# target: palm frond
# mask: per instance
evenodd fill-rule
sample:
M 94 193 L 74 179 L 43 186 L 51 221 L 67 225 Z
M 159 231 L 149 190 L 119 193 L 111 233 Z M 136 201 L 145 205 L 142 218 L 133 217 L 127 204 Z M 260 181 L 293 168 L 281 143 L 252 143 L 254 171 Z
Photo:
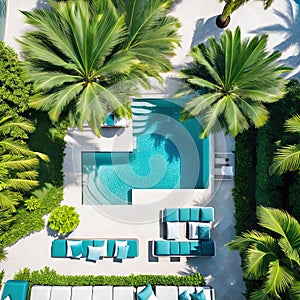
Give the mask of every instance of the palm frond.
M 296 133 L 300 133 L 300 115 L 294 115 L 294 116 L 287 120 L 285 124 L 286 130 L 286 131 Z

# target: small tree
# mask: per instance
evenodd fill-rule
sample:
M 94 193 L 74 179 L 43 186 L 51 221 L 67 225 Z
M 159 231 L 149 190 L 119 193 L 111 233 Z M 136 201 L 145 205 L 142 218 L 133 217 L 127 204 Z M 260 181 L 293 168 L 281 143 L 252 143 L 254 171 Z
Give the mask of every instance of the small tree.
M 75 211 L 75 207 L 64 205 L 53 210 L 50 215 L 49 220 L 49 224 L 50 228 L 56 231 L 62 235 L 66 235 L 68 233 L 72 231 L 78 226 L 80 222 L 78 213 Z

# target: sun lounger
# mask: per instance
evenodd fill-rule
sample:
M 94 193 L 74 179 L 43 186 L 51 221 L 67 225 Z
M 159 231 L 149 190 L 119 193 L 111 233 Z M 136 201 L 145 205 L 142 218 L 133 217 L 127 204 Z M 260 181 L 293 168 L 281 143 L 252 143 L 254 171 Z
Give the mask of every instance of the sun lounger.
M 178 288 L 175 286 L 156 286 L 155 289 L 155 294 L 158 299 L 169 300 L 178 299 Z
M 128 287 L 114 287 L 113 290 L 113 299 L 128 300 L 135 300 L 135 288 L 130 286 Z
M 71 298 L 72 291 L 72 287 L 70 286 L 53 286 L 51 292 L 51 296 L 50 300 L 70 300 Z
M 7 297 L 9 296 L 11 300 L 26 300 L 27 296 L 28 289 L 28 285 L 29 285 L 28 281 L 14 280 L 8 280 L 5 284 L 2 293 L 1 300 L 3 300 Z
M 34 285 L 31 289 L 30 300 L 50 300 L 51 291 L 52 287 L 50 286 L 44 286 Z
M 92 300 L 92 293 L 93 291 L 92 286 L 76 286 L 72 287 L 72 295 L 71 300 Z
M 93 289 L 93 295 L 92 300 L 113 300 L 113 287 L 111 286 L 94 286 Z

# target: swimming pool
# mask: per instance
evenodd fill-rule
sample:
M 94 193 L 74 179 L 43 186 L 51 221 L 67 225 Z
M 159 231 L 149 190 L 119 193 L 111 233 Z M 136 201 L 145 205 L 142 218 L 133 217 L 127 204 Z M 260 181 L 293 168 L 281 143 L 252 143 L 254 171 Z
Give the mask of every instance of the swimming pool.
M 133 152 L 82 152 L 82 172 L 90 178 L 87 188 L 91 191 L 97 189 L 97 195 L 93 199 L 83 200 L 83 204 L 131 204 L 131 189 L 183 189 L 206 188 L 208 184 L 209 168 L 209 146 L 208 139 L 200 140 L 199 136 L 201 129 L 198 119 L 193 119 L 180 123 L 179 118 L 184 102 L 180 100 L 143 99 L 132 101 L 133 119 L 133 129 L 136 140 L 136 146 Z M 89 188 L 89 184 L 94 186 Z

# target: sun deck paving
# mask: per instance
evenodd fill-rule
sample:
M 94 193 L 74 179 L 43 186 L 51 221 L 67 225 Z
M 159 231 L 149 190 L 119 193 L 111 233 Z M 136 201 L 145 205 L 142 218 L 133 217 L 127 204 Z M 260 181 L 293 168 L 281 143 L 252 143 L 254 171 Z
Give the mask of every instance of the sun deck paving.
M 242 300 L 241 292 L 245 290 L 240 265 L 240 258 L 237 252 L 230 252 L 224 245 L 235 237 L 234 222 L 234 208 L 231 193 L 233 181 L 211 181 L 210 190 L 178 190 L 172 191 L 152 190 L 134 191 L 134 206 L 81 206 L 81 169 L 80 160 L 81 150 L 90 151 L 107 149 L 114 151 L 129 151 L 135 146 L 132 138 L 132 127 L 124 129 L 106 129 L 100 140 L 87 131 L 80 133 L 75 130 L 70 130 L 66 138 L 67 144 L 64 166 L 65 181 L 64 186 L 64 204 L 75 205 L 80 215 L 81 225 L 69 236 L 81 238 L 138 238 L 140 242 L 139 257 L 118 263 L 109 258 L 93 263 L 84 260 L 58 259 L 50 259 L 50 248 L 53 238 L 51 230 L 47 228 L 22 239 L 7 249 L 8 253 L 8 260 L 0 264 L 5 271 L 5 280 L 10 279 L 20 269 L 27 267 L 34 270 L 48 266 L 63 274 L 139 274 L 143 273 L 162 274 L 177 274 L 184 275 L 196 271 L 206 276 L 207 280 L 216 290 L 216 299 Z M 160 238 L 162 233 L 161 223 L 159 219 L 161 211 L 164 207 L 197 206 L 213 206 L 215 210 L 215 221 L 213 225 L 212 236 L 217 245 L 215 257 L 183 258 L 179 259 L 161 258 L 157 259 L 151 256 L 151 241 Z M 299 78 L 300 60 L 298 51 L 300 47 L 297 34 L 300 25 L 298 12 L 294 0 L 276 0 L 271 8 L 264 11 L 260 3 L 253 1 L 233 13 L 229 28 L 234 29 L 238 24 L 242 29 L 242 34 L 252 36 L 258 33 L 269 33 L 269 48 L 283 50 L 283 59 L 296 67 L 292 75 Z M 210 0 L 209 4 L 204 0 L 175 1 L 172 14 L 178 17 L 182 24 L 180 31 L 183 38 L 182 47 L 177 50 L 176 55 L 172 60 L 174 67 L 178 70 L 186 60 L 186 55 L 191 47 L 212 35 L 219 37 L 222 31 L 215 26 L 215 18 L 222 10 L 223 5 L 217 0 Z M 43 0 L 8 0 L 5 41 L 19 52 L 20 48 L 14 37 L 19 37 L 30 27 L 23 24 L 23 18 L 19 10 L 29 10 L 33 7 L 45 5 Z M 166 84 L 162 87 L 153 82 L 153 89 L 142 94 L 146 97 L 150 95 L 154 98 L 171 95 L 177 88 L 176 82 L 166 76 Z M 227 152 L 234 150 L 234 141 L 220 133 L 214 137 L 214 152 Z M 293 46 L 289 48 L 282 44 L 287 36 Z M 285 34 L 276 30 L 277 24 L 287 28 Z M 287 20 L 294 17 L 294 23 L 287 24 Z M 271 26 L 268 31 L 263 27 Z M 289 32 L 289 26 L 294 26 Z M 285 15 L 286 19 L 281 18 Z

